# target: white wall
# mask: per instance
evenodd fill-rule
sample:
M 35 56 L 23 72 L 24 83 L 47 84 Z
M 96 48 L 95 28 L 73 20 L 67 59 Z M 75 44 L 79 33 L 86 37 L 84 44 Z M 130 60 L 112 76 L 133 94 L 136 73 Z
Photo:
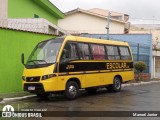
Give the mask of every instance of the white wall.
M 152 50 L 152 63 L 153 61 L 152 65 L 153 65 L 152 69 L 153 73 L 152 71 L 153 75 L 152 73 L 152 78 L 160 78 L 160 51 Z
M 15 19 L 0 19 L 0 27 L 11 28 L 11 29 L 22 30 L 36 32 L 51 34 L 58 35 L 68 34 L 67 32 L 55 25 L 47 20 L 43 18 L 30 18 L 24 19 L 18 18 L 20 19 L 16 18 L 13 18 Z
M 93 16 L 93 15 L 86 14 L 81 12 L 77 13 L 74 14 L 68 15 L 63 19 L 59 20 L 59 24 L 58 22 L 59 27 L 60 27 L 68 31 L 78 33 L 90 33 L 94 34 L 95 33 L 99 34 L 103 34 L 107 33 L 107 30 L 105 28 L 107 25 L 107 19 L 102 18 Z M 113 21 L 111 21 L 110 24 L 110 33 L 115 34 L 123 34 L 124 32 L 124 24 L 119 22 Z
M 8 15 L 8 0 L 0 0 L 0 19 L 7 19 Z

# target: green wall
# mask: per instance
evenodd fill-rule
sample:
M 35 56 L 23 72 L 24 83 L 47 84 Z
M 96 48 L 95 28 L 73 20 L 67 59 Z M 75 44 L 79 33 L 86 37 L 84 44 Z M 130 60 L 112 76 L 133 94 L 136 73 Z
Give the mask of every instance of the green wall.
M 25 54 L 25 62 L 31 52 L 38 42 L 51 38 L 55 37 L 54 36 L 41 34 L 28 32 L 20 31 L 5 29 L 0 28 L 0 93 L 15 92 L 21 91 L 22 89 L 22 79 L 23 66 L 21 63 L 21 53 L 24 52 Z
M 64 16 L 62 12 L 61 14 L 61 10 L 60 12 L 59 9 L 57 9 L 54 5 L 50 5 L 52 4 L 47 1 L 49 0 L 43 0 L 43 2 L 42 2 L 39 0 L 39 2 L 35 1 L 37 0 L 8 0 L 8 17 L 11 18 L 34 18 L 34 14 L 37 14 L 40 18 L 44 18 L 48 20 L 57 26 L 58 22 L 59 17 L 54 14 L 53 13 L 56 13 L 62 16 Z M 42 3 L 46 3 L 46 5 L 49 5 L 47 6 L 45 6 L 45 4 Z M 54 12 L 52 13 L 52 10 L 53 9 Z M 51 6 L 52 8 L 51 10 Z

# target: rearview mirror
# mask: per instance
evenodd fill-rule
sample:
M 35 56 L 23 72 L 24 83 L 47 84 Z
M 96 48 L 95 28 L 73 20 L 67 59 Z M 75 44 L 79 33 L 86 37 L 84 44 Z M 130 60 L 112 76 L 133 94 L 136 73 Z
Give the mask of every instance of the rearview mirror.
M 25 65 L 24 62 L 24 53 L 22 53 L 21 56 L 21 61 L 23 65 Z

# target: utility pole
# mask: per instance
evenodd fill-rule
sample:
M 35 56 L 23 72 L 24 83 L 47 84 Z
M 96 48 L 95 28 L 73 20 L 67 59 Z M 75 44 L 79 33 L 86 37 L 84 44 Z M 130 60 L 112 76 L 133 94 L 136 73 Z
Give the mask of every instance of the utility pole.
M 111 14 L 112 13 L 108 12 L 107 23 L 107 28 L 106 26 L 107 32 L 107 38 L 109 41 L 109 37 L 110 25 L 110 20 Z
M 139 55 L 140 49 L 140 44 L 138 42 L 137 49 L 137 61 L 139 61 L 140 53 Z

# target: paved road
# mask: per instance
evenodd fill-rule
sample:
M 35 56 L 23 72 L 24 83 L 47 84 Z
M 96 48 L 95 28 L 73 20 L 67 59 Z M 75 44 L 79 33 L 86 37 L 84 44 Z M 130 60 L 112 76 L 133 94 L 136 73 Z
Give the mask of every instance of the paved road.
M 18 105 L 20 110 L 25 109 L 41 109 L 49 111 L 160 111 L 160 83 L 155 83 L 153 84 L 136 86 L 132 86 L 123 88 L 121 92 L 117 93 L 110 93 L 106 90 L 102 90 L 97 92 L 96 94 L 92 94 L 92 95 L 82 91 L 82 92 L 79 98 L 75 100 L 71 101 L 67 101 L 63 96 L 49 97 L 49 99 L 44 99 L 44 100 L 37 98 L 36 97 L 28 100 L 18 101 L 6 103 L 0 105 L 0 110 L 4 105 L 9 104 L 13 106 L 17 109 L 18 109 Z M 160 118 L 155 117 L 155 118 L 142 117 L 130 118 L 124 117 L 126 118 L 122 118 L 121 119 L 126 120 L 155 120 L 159 120 Z M 80 117 L 82 118 L 73 118 L 71 119 L 75 120 L 92 119 L 107 119 L 116 120 L 121 118 L 118 118 L 120 117 L 110 118 L 84 118 Z M 65 119 L 70 120 L 71 118 L 55 118 L 57 120 Z M 40 120 L 45 118 L 36 118 Z

